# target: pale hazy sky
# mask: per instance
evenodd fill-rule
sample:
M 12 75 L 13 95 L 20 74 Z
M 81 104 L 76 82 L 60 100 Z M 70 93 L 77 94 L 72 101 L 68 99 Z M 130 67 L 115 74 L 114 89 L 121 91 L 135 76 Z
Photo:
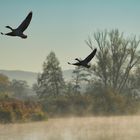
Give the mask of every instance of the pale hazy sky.
M 128 35 L 140 35 L 140 0 L 0 0 L 0 31 L 5 32 L 10 31 L 4 27 L 5 25 L 9 25 L 16 28 L 27 15 L 29 11 L 33 11 L 33 17 L 31 23 L 29 27 L 25 32 L 28 36 L 26 40 L 16 37 L 0 36 L 0 69 L 13 70 L 22 70 L 38 72 L 42 71 L 42 64 L 50 51 L 54 51 L 63 69 L 71 69 L 74 67 L 67 64 L 67 61 L 73 61 L 74 57 L 79 57 L 83 58 L 91 52 L 91 51 L 87 46 L 84 41 L 89 37 L 87 36 L 92 34 L 99 29 L 101 30 L 108 29 L 108 30 L 116 28 Z

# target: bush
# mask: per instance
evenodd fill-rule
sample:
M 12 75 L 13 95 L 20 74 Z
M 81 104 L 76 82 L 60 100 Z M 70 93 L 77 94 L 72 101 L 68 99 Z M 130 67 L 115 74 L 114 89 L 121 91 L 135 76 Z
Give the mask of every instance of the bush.
M 0 109 L 0 122 L 3 123 L 9 123 L 13 122 L 14 119 L 13 112 L 12 112 L 9 110 Z
M 75 115 L 79 116 L 89 114 L 89 110 L 91 103 L 90 104 L 91 100 L 88 96 L 76 95 L 78 96 L 71 96 L 69 97 L 65 96 L 61 96 L 53 98 L 49 98 L 41 103 L 43 103 L 44 112 L 45 111 L 47 112 L 49 116 L 62 116 Z
M 39 113 L 35 113 L 31 115 L 31 120 L 34 121 L 38 121 L 47 120 L 46 114 L 42 112 L 37 112 Z
M 32 101 L 28 102 L 25 102 L 13 99 L 10 99 L 6 101 L 2 100 L 0 103 L 0 122 L 3 123 L 20 122 L 28 121 L 32 120 L 33 121 L 37 121 L 46 119 L 46 113 L 43 112 L 42 109 L 41 105 L 39 103 L 31 102 Z

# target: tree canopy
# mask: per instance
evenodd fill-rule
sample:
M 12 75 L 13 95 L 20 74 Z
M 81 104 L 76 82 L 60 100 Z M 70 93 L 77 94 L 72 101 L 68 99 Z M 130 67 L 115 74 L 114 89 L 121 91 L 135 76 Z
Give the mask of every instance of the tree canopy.
M 55 97 L 59 95 L 63 94 L 64 82 L 64 81 L 61 68 L 59 65 L 59 62 L 57 58 L 56 57 L 54 52 L 50 52 L 50 53 L 46 58 L 45 62 L 43 64 L 43 71 L 40 75 L 39 73 L 37 84 L 37 93 L 40 98 L 43 97 L 51 96 Z

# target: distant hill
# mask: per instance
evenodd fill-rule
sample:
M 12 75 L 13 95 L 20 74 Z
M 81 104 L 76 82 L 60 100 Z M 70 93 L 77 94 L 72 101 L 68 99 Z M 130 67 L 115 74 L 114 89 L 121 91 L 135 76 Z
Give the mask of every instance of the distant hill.
M 27 81 L 30 86 L 32 86 L 32 84 L 36 82 L 38 73 L 26 71 L 18 70 L 0 70 L 0 74 L 1 73 L 8 76 L 10 80 L 15 79 L 19 80 L 23 80 Z M 68 81 L 71 79 L 72 73 L 73 70 L 64 70 L 63 73 L 64 78 L 67 82 Z
M 27 81 L 29 85 L 31 85 L 36 82 L 37 77 L 37 73 L 33 72 L 24 71 L 18 70 L 0 70 L 0 74 L 1 73 L 8 76 L 10 80 L 15 79 L 19 80 L 23 80 Z

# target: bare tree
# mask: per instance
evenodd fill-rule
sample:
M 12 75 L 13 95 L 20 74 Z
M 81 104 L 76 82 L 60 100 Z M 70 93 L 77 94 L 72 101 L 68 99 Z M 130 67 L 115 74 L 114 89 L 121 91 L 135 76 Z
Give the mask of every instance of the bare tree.
M 123 34 L 124 33 L 118 33 L 120 32 L 116 29 L 117 30 L 112 30 L 109 32 L 108 33 L 106 29 L 104 32 L 98 31 L 95 34 L 94 32 L 93 38 L 95 39 L 90 38 L 86 41 L 87 45 L 91 48 L 95 47 L 93 45 L 95 42 L 98 47 L 98 51 L 96 56 L 97 62 L 93 69 L 94 73 L 102 82 L 105 88 L 111 87 L 112 88 L 115 90 L 117 90 L 120 92 L 122 91 L 129 77 L 130 72 L 132 71 L 134 67 L 138 64 L 140 60 L 140 56 L 138 52 L 138 48 L 140 41 L 139 39 L 138 41 L 134 35 L 134 37 L 130 39 L 126 39 Z

